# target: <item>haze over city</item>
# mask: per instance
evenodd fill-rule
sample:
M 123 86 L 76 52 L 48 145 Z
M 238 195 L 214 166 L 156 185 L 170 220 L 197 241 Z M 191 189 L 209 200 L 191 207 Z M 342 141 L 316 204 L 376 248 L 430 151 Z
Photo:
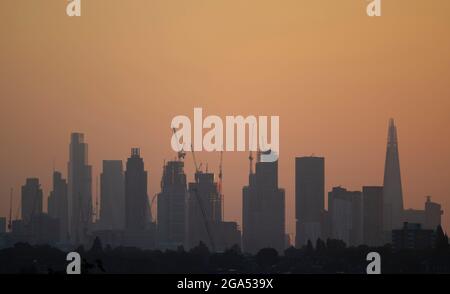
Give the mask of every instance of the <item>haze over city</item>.
M 443 228 L 449 228 L 450 105 L 449 70 L 450 37 L 448 33 L 450 4 L 447 0 L 423 1 L 407 1 L 383 2 L 383 19 L 370 19 L 364 13 L 365 1 L 285 1 L 283 6 L 273 1 L 166 1 L 89 1 L 82 18 L 72 19 L 64 15 L 64 1 L 52 1 L 44 6 L 37 2 L 18 0 L 1 3 L 0 18 L 5 25 L 1 26 L 0 73 L 0 135 L 2 139 L 0 154 L 0 216 L 7 216 L 9 211 L 9 191 L 12 186 L 15 191 L 13 215 L 18 208 L 20 189 L 27 177 L 39 177 L 46 199 L 50 190 L 53 167 L 67 177 L 68 147 L 71 132 L 83 132 L 89 145 L 89 162 L 93 167 L 93 179 L 100 173 L 103 159 L 127 159 L 131 147 L 140 147 L 149 179 L 148 196 L 159 192 L 163 161 L 176 157 L 170 146 L 170 120 L 177 115 L 192 116 L 193 107 L 202 107 L 206 115 L 279 115 L 280 121 L 279 187 L 286 189 L 286 227 L 289 234 L 294 235 L 294 157 L 312 155 L 325 157 L 325 192 L 338 185 L 358 191 L 364 185 L 383 185 L 388 119 L 393 116 L 397 123 L 405 208 L 423 208 L 425 196 L 430 195 L 444 207 Z M 248 183 L 248 153 L 225 152 L 223 161 L 225 206 L 225 219 L 241 221 L 242 187 Z M 201 153 L 196 154 L 198 162 L 208 163 L 209 171 L 218 172 L 219 153 Z M 193 181 L 194 165 L 190 153 L 185 160 L 188 180 Z

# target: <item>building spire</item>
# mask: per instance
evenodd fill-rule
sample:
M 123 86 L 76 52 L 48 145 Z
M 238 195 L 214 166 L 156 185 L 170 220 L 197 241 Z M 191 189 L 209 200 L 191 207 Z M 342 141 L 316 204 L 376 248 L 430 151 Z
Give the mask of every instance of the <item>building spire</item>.
M 397 145 L 397 129 L 395 125 L 395 122 L 393 118 L 392 117 L 389 121 L 388 136 L 388 147 L 391 145 Z
M 401 177 L 400 168 L 398 146 L 397 130 L 394 119 L 390 119 L 389 122 L 387 144 L 385 165 L 384 178 L 383 203 L 384 217 L 383 215 L 384 230 L 388 232 L 401 226 L 403 217 L 403 201 Z

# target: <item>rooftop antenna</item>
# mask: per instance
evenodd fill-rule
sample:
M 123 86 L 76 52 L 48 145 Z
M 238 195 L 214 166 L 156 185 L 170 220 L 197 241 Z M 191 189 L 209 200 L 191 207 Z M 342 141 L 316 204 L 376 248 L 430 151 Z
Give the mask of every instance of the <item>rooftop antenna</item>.
M 224 197 L 222 191 L 223 169 L 222 171 L 223 157 L 223 150 L 221 150 L 220 153 L 219 172 L 218 176 L 219 180 L 218 191 L 219 189 L 219 194 L 221 202 L 222 212 L 222 220 L 224 217 Z
M 94 216 L 94 220 L 97 222 L 99 219 L 99 208 L 98 210 L 99 204 L 99 178 L 97 174 L 96 181 L 96 194 Z
M 12 214 L 13 192 L 13 188 L 11 188 L 10 191 L 10 201 L 9 216 L 8 229 L 10 233 L 12 230 Z
M 196 173 L 198 173 L 200 171 L 200 167 L 197 164 L 196 158 L 195 156 L 195 152 L 191 143 L 191 151 L 193 160 Z

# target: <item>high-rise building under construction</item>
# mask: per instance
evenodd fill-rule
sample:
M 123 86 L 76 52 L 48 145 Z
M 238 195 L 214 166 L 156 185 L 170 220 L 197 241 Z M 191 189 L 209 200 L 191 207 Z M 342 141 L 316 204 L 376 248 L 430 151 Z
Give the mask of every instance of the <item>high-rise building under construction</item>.
M 186 175 L 184 172 L 184 162 L 180 160 L 173 161 L 170 161 L 165 164 L 163 170 L 163 175 L 161 181 L 161 191 L 157 197 L 157 230 L 158 248 L 164 248 L 175 249 L 179 246 L 184 245 L 186 240 L 186 229 L 187 193 L 187 188 Z

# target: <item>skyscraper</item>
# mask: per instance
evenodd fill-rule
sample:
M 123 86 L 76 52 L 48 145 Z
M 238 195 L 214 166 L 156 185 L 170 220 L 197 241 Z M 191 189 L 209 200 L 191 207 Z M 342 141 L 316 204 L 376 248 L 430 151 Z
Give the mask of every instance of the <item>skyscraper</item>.
M 21 206 L 22 220 L 25 225 L 28 225 L 34 216 L 40 215 L 43 211 L 43 193 L 39 183 L 39 179 L 35 178 L 27 178 L 25 185 L 22 186 L 21 202 Z
M 383 230 L 383 187 L 377 186 L 364 186 L 362 196 L 363 194 L 363 244 L 370 246 L 379 246 L 384 245 Z
M 60 172 L 55 171 L 53 174 L 53 188 L 49 195 L 48 202 L 48 212 L 49 216 L 59 221 L 60 234 L 59 235 L 61 241 L 68 241 L 69 236 L 68 219 L 68 205 L 67 184 L 66 180 L 62 178 L 62 176 Z
M 6 233 L 6 217 L 0 217 L 0 234 Z
M 397 134 L 397 129 L 393 119 L 390 119 L 389 123 L 386 155 L 384 176 L 383 201 L 383 228 L 388 239 L 385 241 L 389 241 L 389 237 L 393 229 L 398 229 L 402 228 L 403 208 L 403 200 L 399 158 Z
M 278 187 L 278 162 L 261 162 L 258 155 L 255 174 L 250 168 L 249 180 L 249 184 L 243 188 L 243 232 L 242 239 L 244 252 L 255 253 L 263 248 L 270 247 L 275 249 L 281 254 L 286 247 L 285 240 L 285 190 Z
M 222 222 L 222 210 L 221 195 L 219 195 L 217 184 L 213 173 L 203 172 L 200 171 L 195 173 L 196 183 L 189 183 L 189 190 L 187 224 L 187 244 L 189 249 L 198 245 L 200 241 L 207 245 L 211 249 L 217 249 L 214 242 L 217 238 L 217 232 L 214 228 L 220 223 Z
M 296 246 L 299 247 L 306 244 L 309 239 L 314 244 L 318 238 L 323 237 L 324 206 L 324 183 L 325 179 L 324 170 L 324 158 L 320 157 L 298 157 L 295 163 L 295 175 L 296 227 Z
M 440 204 L 431 201 L 431 196 L 427 196 L 425 204 L 423 209 L 403 209 L 403 222 L 413 223 L 420 224 L 422 228 L 427 229 L 436 230 L 437 226 L 441 224 L 441 217 L 443 213 L 442 209 Z
M 180 160 L 175 161 L 170 161 L 164 166 L 162 179 L 161 180 L 161 191 L 158 195 L 157 201 L 158 205 L 157 221 L 158 243 L 160 248 L 168 248 L 175 249 L 179 246 L 185 244 L 186 239 L 186 223 L 187 201 L 188 197 L 187 190 L 186 174 L 184 172 L 184 162 Z
M 125 179 L 125 228 L 129 231 L 139 231 L 146 230 L 151 222 L 151 214 L 147 192 L 147 172 L 144 168 L 144 162 L 140 155 L 140 148 L 132 148 L 131 155 L 128 159 L 126 164 Z
M 437 203 L 431 201 L 431 196 L 427 196 L 425 206 L 425 218 L 424 227 L 425 229 L 429 229 L 436 230 L 437 226 L 442 224 L 441 223 L 441 217 L 443 213 L 443 210 L 441 209 L 441 205 Z
M 72 133 L 69 150 L 68 177 L 68 196 L 69 228 L 70 240 L 72 244 L 83 244 L 87 241 L 86 237 L 90 226 L 92 222 L 92 167 L 88 165 L 88 146 L 84 141 L 84 134 L 78 133 Z
M 361 192 L 359 191 L 349 191 L 341 187 L 334 187 L 328 195 L 328 211 L 331 227 L 331 238 L 344 241 L 348 246 L 357 246 L 363 243 L 363 210 Z
M 106 230 L 123 230 L 125 226 L 125 181 L 122 163 L 122 160 L 103 160 L 103 170 L 100 179 L 100 190 L 101 188 L 100 197 L 101 199 L 100 216 L 99 224 L 101 229 Z
M 147 188 L 148 179 L 147 178 L 148 174 L 144 166 L 144 162 L 140 155 L 140 148 L 131 148 L 131 155 L 128 159 L 126 164 L 125 179 L 125 220 L 124 245 L 129 246 L 138 247 L 146 249 L 151 249 L 155 247 L 155 234 L 156 228 L 155 224 L 152 220 L 151 207 L 148 199 Z

